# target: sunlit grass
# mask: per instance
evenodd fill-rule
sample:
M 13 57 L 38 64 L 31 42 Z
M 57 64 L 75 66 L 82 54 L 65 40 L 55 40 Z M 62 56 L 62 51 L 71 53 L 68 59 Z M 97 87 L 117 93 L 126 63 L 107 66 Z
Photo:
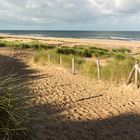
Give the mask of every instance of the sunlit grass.
M 71 69 L 72 59 L 74 56 L 75 60 L 75 68 L 77 72 L 83 75 L 87 76 L 91 78 L 97 79 L 97 68 L 95 59 L 92 61 L 88 61 L 82 57 L 80 57 L 73 55 L 67 55 L 61 54 L 61 55 L 57 53 L 57 50 L 48 50 L 50 51 L 43 50 L 39 50 L 41 51 L 37 51 L 36 55 L 34 57 L 34 62 L 37 63 L 44 65 L 48 63 L 49 62 L 48 57 L 49 54 L 51 56 L 50 61 L 52 63 L 56 65 L 59 65 L 60 63 L 60 55 L 62 59 L 62 67 L 64 67 L 68 69 Z M 106 60 L 106 64 L 104 65 L 101 64 L 100 69 L 101 80 L 110 81 L 121 81 L 126 80 L 135 62 L 135 59 L 129 55 L 124 53 L 116 52 L 110 61 L 109 62 L 107 58 Z

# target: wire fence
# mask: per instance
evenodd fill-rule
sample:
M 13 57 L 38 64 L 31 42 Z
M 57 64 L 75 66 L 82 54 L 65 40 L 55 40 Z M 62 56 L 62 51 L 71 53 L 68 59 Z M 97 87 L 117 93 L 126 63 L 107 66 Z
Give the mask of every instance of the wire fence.
M 84 68 L 81 67 L 83 63 L 85 60 L 82 58 L 78 58 L 71 56 L 72 57 L 67 57 L 60 55 L 56 55 L 54 56 L 50 54 L 47 54 L 47 60 L 46 58 L 47 63 L 51 63 L 56 64 L 60 67 L 63 67 L 67 69 L 74 75 L 80 72 L 81 73 Z M 138 62 L 134 62 L 136 63 L 134 64 L 132 70 L 129 70 L 129 72 L 127 72 L 127 78 L 128 76 L 126 84 L 128 85 L 130 83 L 134 81 L 136 88 L 139 88 L 140 84 L 139 82 L 140 72 L 140 68 Z M 103 73 L 102 75 L 103 69 L 101 66 L 101 62 L 99 58 L 96 58 L 96 63 L 95 61 L 91 67 L 94 69 L 94 75 L 95 76 L 97 80 L 102 80 L 103 78 Z M 14 52 L 9 53 L 11 54 L 4 53 L 6 54 L 0 54 L 0 63 L 5 63 L 6 65 L 6 62 L 12 61 L 11 57 L 12 59 L 14 56 Z M 33 58 L 36 54 L 34 51 L 33 56 Z M 89 67 L 87 66 L 85 65 L 85 67 Z M 111 76 L 109 73 L 107 74 Z M 88 74 L 90 74 L 89 71 Z M 111 69 L 110 71 L 112 71 Z M 119 66 L 118 67 L 119 69 Z M 125 69 L 124 70 L 125 72 Z M 131 74 L 128 74 L 129 73 Z M 119 77 L 118 78 L 119 80 Z

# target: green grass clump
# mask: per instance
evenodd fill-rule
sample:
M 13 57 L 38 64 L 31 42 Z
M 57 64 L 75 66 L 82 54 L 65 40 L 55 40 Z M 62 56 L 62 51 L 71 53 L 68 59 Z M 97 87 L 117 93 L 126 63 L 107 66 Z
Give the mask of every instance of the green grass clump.
M 0 36 L 0 39 L 4 39 L 5 37 L 4 36 Z
M 124 60 L 126 58 L 126 54 L 121 52 L 118 52 L 113 55 L 115 55 L 115 59 L 118 60 Z
M 23 140 L 29 137 L 27 127 L 26 128 L 27 123 L 29 120 L 29 112 L 27 111 L 29 98 L 30 97 L 25 94 L 25 89 L 23 84 L 19 84 L 19 79 L 15 78 L 13 77 L 15 76 L 5 76 L 7 77 L 0 78 L 0 139 L 9 140 L 16 140 L 18 139 Z
M 86 57 L 91 58 L 92 57 L 92 53 L 89 49 L 85 49 L 82 54 L 82 57 Z
M 5 47 L 5 46 L 9 47 L 18 48 L 25 49 L 29 48 L 38 49 L 53 49 L 57 46 L 49 44 L 41 43 L 37 41 L 29 42 L 25 43 L 20 41 L 0 41 L 0 47 Z
M 17 48 L 21 48 L 24 49 L 32 47 L 30 46 L 32 45 L 25 43 L 18 43 L 20 44 L 11 45 L 14 46 Z
M 90 48 L 93 52 L 96 51 L 100 51 L 109 52 L 109 50 L 107 49 L 94 47 L 90 47 Z
M 74 48 L 64 47 L 62 48 L 58 48 L 57 51 L 58 54 L 71 55 L 73 55 L 83 57 L 92 57 L 92 53 L 89 49 L 85 49 L 81 48 L 83 49 L 78 48 Z
M 71 54 L 75 55 L 78 54 L 79 51 L 75 51 L 77 50 L 73 48 L 70 48 L 66 47 L 68 48 L 62 47 L 64 48 L 59 48 L 57 49 L 57 53 L 62 54 L 70 55 Z
M 94 47 L 90 47 L 91 52 L 92 52 L 95 57 L 101 57 L 99 58 L 110 57 L 111 55 L 111 54 L 108 49 L 100 48 Z
M 108 49 L 93 47 L 86 47 L 85 45 L 85 48 L 83 47 L 78 48 L 77 46 L 76 50 L 81 50 L 82 53 L 78 55 L 80 56 L 87 57 L 89 57 L 96 56 L 97 58 L 97 56 L 100 57 L 110 56 L 110 53 Z
M 50 49 L 55 47 L 52 46 L 48 46 L 47 44 L 37 43 L 39 42 L 34 42 L 24 43 L 18 42 L 15 44 L 10 44 L 8 45 L 13 47 L 25 49 L 27 48 L 40 49 Z
M 126 48 L 121 48 L 117 49 L 112 49 L 112 53 L 113 52 L 119 53 L 117 52 L 124 53 L 131 53 L 131 50 Z
M 55 47 L 55 45 L 52 45 L 40 43 L 30 43 L 30 48 L 39 49 L 54 49 Z
M 55 49 L 56 47 L 56 45 L 46 44 L 44 45 L 43 43 L 41 48 L 48 49 Z
M 2 41 L 0 41 L 0 47 L 5 47 L 6 46 L 6 42 Z

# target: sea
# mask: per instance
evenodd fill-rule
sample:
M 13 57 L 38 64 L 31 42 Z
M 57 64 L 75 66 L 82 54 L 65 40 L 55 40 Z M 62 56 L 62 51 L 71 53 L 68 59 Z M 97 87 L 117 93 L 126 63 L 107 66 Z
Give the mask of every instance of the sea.
M 0 34 L 12 35 L 29 36 L 47 37 L 70 38 L 88 39 L 102 39 L 119 40 L 136 41 L 140 41 L 140 31 L 59 31 L 61 30 L 57 31 L 51 30 L 53 31 L 47 30 L 0 30 Z

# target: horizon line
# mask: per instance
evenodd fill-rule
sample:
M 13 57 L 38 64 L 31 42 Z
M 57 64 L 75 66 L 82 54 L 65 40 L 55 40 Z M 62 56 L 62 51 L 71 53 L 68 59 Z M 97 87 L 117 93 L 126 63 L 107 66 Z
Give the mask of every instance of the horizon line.
M 98 31 L 96 32 L 140 32 L 140 30 L 67 30 L 63 29 L 61 30 L 60 29 L 56 30 L 58 29 L 54 30 L 41 29 L 33 30 L 35 29 L 29 30 L 31 29 L 27 30 L 29 29 L 0 29 L 0 31 L 81 31 L 86 32 L 87 31 L 92 32 L 96 31 L 94 32 Z

